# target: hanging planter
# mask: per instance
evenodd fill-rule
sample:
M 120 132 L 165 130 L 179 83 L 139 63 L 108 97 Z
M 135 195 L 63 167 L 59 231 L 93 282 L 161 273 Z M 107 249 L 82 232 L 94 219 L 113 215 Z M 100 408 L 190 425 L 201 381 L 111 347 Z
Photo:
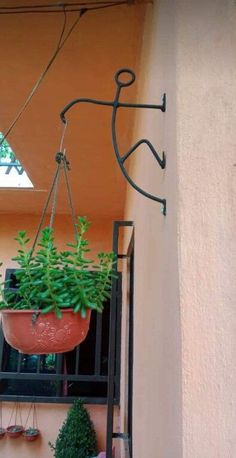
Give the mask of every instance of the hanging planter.
M 18 262 L 20 268 L 15 272 L 17 287 L 16 292 L 12 292 L 6 281 L 0 284 L 2 299 L 0 303 L 0 310 L 2 314 L 2 322 L 3 332 L 6 340 L 12 347 L 25 354 L 36 354 L 59 353 L 69 351 L 82 342 L 88 334 L 91 310 L 102 312 L 104 301 L 110 296 L 112 271 L 114 260 L 114 253 L 98 253 L 98 262 L 87 259 L 87 254 L 90 250 L 88 241 L 84 236 L 90 225 L 86 217 L 79 217 L 76 224 L 72 206 L 70 192 L 68 186 L 68 192 L 75 233 L 75 242 L 67 244 L 68 248 L 64 251 L 59 251 L 54 242 L 54 232 L 52 227 L 55 210 L 56 196 L 59 173 L 62 165 L 66 176 L 68 162 L 62 153 L 59 153 L 60 162 L 57 155 L 58 167 L 32 248 L 28 248 L 29 239 L 25 231 L 19 231 L 16 239 L 19 245 L 17 256 L 12 259 Z M 53 188 L 55 188 L 50 225 L 42 230 L 42 224 Z M 41 236 L 37 244 L 38 236 L 41 231 Z
M 0 440 L 3 439 L 6 433 L 6 430 L 4 428 L 0 427 Z
M 30 442 L 34 441 L 39 438 L 40 434 L 40 431 L 38 429 L 34 428 L 29 428 L 23 432 L 23 436 L 26 441 Z
M 20 425 L 12 425 L 8 427 L 7 428 L 7 436 L 11 438 L 16 438 L 20 436 L 22 435 L 20 434 L 22 434 L 24 430 L 22 426 Z
M 14 407 L 9 421 L 9 425 L 6 430 L 8 438 L 17 438 L 23 434 L 24 428 L 22 425 L 22 421 L 20 404 L 15 402 Z M 14 418 L 14 424 L 11 424 L 12 420 L 13 416 Z
M 4 427 L 3 429 L 2 420 L 2 401 L 0 401 L 0 440 L 3 439 L 6 433 L 6 431 Z
M 25 425 L 23 434 L 22 434 L 24 439 L 29 442 L 35 441 L 35 440 L 39 438 L 40 434 L 40 429 L 39 431 L 37 419 L 36 407 L 34 403 L 32 403 L 30 407 L 29 411 Z M 27 425 L 31 415 L 32 415 L 32 427 L 28 427 Z

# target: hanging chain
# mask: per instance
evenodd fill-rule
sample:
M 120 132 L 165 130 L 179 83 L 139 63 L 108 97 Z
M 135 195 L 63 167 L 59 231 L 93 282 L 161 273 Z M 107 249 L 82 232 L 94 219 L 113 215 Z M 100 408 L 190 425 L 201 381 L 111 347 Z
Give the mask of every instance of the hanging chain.
M 63 156 L 63 153 L 57 153 L 56 157 L 56 161 L 58 164 L 58 172 L 55 180 L 53 193 L 52 202 L 51 212 L 50 219 L 49 227 L 52 228 L 53 226 L 54 218 L 56 209 L 57 199 L 58 189 L 58 185 L 60 180 L 61 170 L 61 162 L 63 159 L 61 155 L 62 154 Z
M 60 178 L 61 170 L 62 166 L 63 166 L 62 162 L 64 163 L 66 159 L 65 152 L 65 148 L 63 151 L 63 147 L 65 136 L 66 130 L 68 125 L 68 121 L 64 124 L 63 128 L 60 142 L 59 151 L 56 155 L 55 159 L 58 164 L 58 173 L 55 182 L 54 187 L 54 191 L 52 200 L 52 204 L 50 220 L 49 227 L 52 228 L 53 226 L 54 219 L 56 208 L 57 199 L 58 191 L 58 186 Z
M 67 127 L 68 126 L 68 122 L 66 119 L 66 122 L 65 122 L 63 127 L 61 139 L 59 149 L 60 152 L 64 151 L 63 150 L 64 141 Z
M 31 253 L 31 257 L 32 257 L 35 247 L 37 243 L 38 238 L 41 231 L 42 227 L 46 214 L 49 203 L 51 199 L 52 194 L 57 178 L 58 172 L 59 174 L 59 169 L 60 165 L 58 165 L 53 180 L 50 191 L 49 192 L 45 206 L 39 223 L 37 231 L 32 248 Z
M 68 203 L 70 210 L 72 221 L 73 226 L 74 230 L 75 238 L 76 240 L 77 230 L 76 221 L 76 217 L 73 205 L 72 199 L 72 195 L 69 181 L 68 176 L 68 170 L 70 170 L 69 166 L 69 162 L 66 160 L 66 156 L 65 159 L 63 163 L 64 174 L 67 191 L 68 201 Z
M 20 426 L 21 424 L 22 426 L 22 422 L 21 409 L 20 403 L 18 401 L 16 413 L 16 419 L 17 417 L 17 413 L 19 413 Z
M 36 406 L 34 402 L 33 407 L 33 428 L 38 429 L 39 429 L 38 424 L 37 415 Z
M 0 403 L 0 427 L 2 430 L 2 400 Z
M 8 428 L 11 424 L 11 422 L 15 408 L 16 404 L 15 402 L 14 407 L 11 413 L 8 425 Z
M 19 414 L 20 425 L 22 425 L 21 409 L 20 406 L 19 402 L 16 402 L 14 405 L 14 407 L 11 413 L 11 415 L 9 420 L 8 427 L 11 426 L 11 422 L 14 412 L 15 414 L 15 425 L 17 425 L 17 418 L 18 414 L 17 416 L 18 412 Z
M 31 412 L 33 407 L 33 403 L 31 403 L 29 411 L 27 417 L 24 427 L 24 430 L 26 430 L 26 429 L 30 415 Z
M 17 425 L 17 420 L 18 406 L 18 402 L 16 403 L 15 416 L 15 425 Z
M 55 159 L 57 164 L 57 168 L 53 180 L 42 214 L 38 227 L 32 248 L 30 257 L 32 257 L 39 235 L 41 231 L 46 214 L 49 204 L 52 197 L 52 205 L 51 210 L 49 227 L 52 228 L 53 226 L 56 209 L 59 181 L 60 183 L 61 170 L 63 169 L 65 178 L 66 188 L 68 199 L 68 203 L 71 215 L 74 230 L 75 238 L 77 233 L 76 222 L 76 218 L 74 209 L 72 201 L 72 196 L 68 176 L 67 172 L 70 170 L 70 166 L 69 162 L 66 157 L 65 150 L 63 150 L 65 135 L 68 124 L 67 120 L 63 127 L 60 143 L 59 151 L 56 155 Z
M 28 422 L 30 417 L 31 411 L 32 413 L 32 425 L 33 429 L 39 429 L 38 426 L 37 415 L 36 406 L 34 402 L 32 402 L 30 406 L 30 408 L 27 417 L 24 427 L 25 431 L 28 424 Z

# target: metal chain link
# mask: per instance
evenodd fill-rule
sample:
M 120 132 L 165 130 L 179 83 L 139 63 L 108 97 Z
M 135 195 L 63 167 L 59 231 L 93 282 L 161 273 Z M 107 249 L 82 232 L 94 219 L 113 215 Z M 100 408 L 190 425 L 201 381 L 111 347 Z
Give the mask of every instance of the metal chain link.
M 58 185 L 60 180 L 61 170 L 61 162 L 59 163 L 58 172 L 55 180 L 53 192 L 52 203 L 50 219 L 49 227 L 52 228 L 53 226 L 54 219 L 56 208 L 58 192 Z
M 42 214 L 32 248 L 31 257 L 32 257 L 39 235 L 41 231 L 46 214 L 49 204 L 52 198 L 52 204 L 50 216 L 50 220 L 49 227 L 51 228 L 53 227 L 56 210 L 58 191 L 62 168 L 63 168 L 65 180 L 68 199 L 68 204 L 72 220 L 72 224 L 74 229 L 75 239 L 77 233 L 76 222 L 76 218 L 74 209 L 72 201 L 72 195 L 68 177 L 68 170 L 70 170 L 70 166 L 69 162 L 66 157 L 65 150 L 62 152 L 63 148 L 64 140 L 68 122 L 66 122 L 63 127 L 60 143 L 60 147 L 59 151 L 56 155 L 55 159 L 57 163 L 57 168 L 53 180 Z
M 74 230 L 75 238 L 76 239 L 77 230 L 76 221 L 76 217 L 72 199 L 72 195 L 69 181 L 68 177 L 69 163 L 66 158 L 66 156 L 65 156 L 63 164 L 65 166 L 63 167 L 64 171 L 65 180 L 67 191 L 68 201 L 68 205 L 70 210 L 72 221 L 73 226 Z

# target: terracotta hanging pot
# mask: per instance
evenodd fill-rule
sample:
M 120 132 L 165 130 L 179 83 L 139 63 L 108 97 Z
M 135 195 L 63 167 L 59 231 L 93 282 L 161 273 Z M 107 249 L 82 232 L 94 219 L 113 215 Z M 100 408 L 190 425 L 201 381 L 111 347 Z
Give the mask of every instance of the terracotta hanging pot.
M 11 438 L 16 438 L 20 436 L 22 434 L 24 430 L 23 426 L 19 425 L 9 425 L 11 426 L 7 427 L 7 436 Z
M 28 428 L 22 434 L 25 440 L 30 442 L 34 441 L 40 436 L 40 432 L 39 429 L 35 428 Z
M 20 403 L 16 402 L 14 405 L 9 422 L 9 424 L 6 430 L 8 438 L 15 438 L 20 437 L 24 430 L 24 427 L 22 426 L 21 407 Z M 13 424 L 12 419 L 14 422 Z M 13 418 L 13 416 L 14 417 L 14 421 Z
M 3 439 L 6 433 L 6 430 L 4 428 L 0 427 L 0 440 Z
M 80 313 L 74 313 L 72 309 L 62 309 L 62 318 L 58 319 L 53 311 L 46 314 L 39 313 L 33 310 L 6 310 L 1 310 L 2 318 L 2 325 L 4 336 L 10 346 L 25 354 L 36 354 L 63 353 L 71 350 L 85 339 L 89 329 L 91 310 L 87 310 L 87 314 L 86 318 L 82 318 Z
M 32 403 L 29 410 L 25 425 L 24 426 L 24 430 L 22 435 L 25 440 L 29 442 L 35 441 L 40 435 L 40 431 L 38 425 L 36 407 L 35 403 Z M 32 426 L 27 426 L 29 421 L 29 419 Z M 30 417 L 32 417 L 31 419 L 30 421 Z
M 6 433 L 6 429 L 4 427 L 3 429 L 3 424 L 2 419 L 3 421 L 2 410 L 3 410 L 2 407 L 2 401 L 0 401 L 0 439 L 3 439 Z

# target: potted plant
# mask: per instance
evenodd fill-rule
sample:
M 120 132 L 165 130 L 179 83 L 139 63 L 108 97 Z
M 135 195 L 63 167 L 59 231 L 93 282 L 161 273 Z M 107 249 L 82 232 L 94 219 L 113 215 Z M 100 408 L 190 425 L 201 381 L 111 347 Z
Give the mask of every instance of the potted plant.
M 5 437 L 6 430 L 4 428 L 0 427 L 0 439 L 3 439 L 4 435 Z
M 48 227 L 44 228 L 35 253 L 28 247 L 29 239 L 25 231 L 20 231 L 16 239 L 19 244 L 18 255 L 12 259 L 18 261 L 19 269 L 15 272 L 18 290 L 11 292 L 7 282 L 1 282 L 1 293 L 0 310 L 2 314 L 2 323 L 5 339 L 10 345 L 23 353 L 30 354 L 58 353 L 71 350 L 86 337 L 89 327 L 90 315 L 92 310 L 101 312 L 103 308 L 103 302 L 110 296 L 111 284 L 111 278 L 114 274 L 112 270 L 114 262 L 114 252 L 99 253 L 97 264 L 85 257 L 89 251 L 88 242 L 84 236 L 90 224 L 85 217 L 79 217 L 76 235 L 74 243 L 68 243 L 68 249 L 60 252 L 55 245 L 53 228 Z
M 96 434 L 88 413 L 83 405 L 81 400 L 76 400 L 68 412 L 67 417 L 62 426 L 57 437 L 55 445 L 48 443 L 54 452 L 54 458 L 89 458 L 97 456 L 97 447 Z
M 24 426 L 23 437 L 26 441 L 35 441 L 40 435 L 40 431 L 38 427 L 38 422 L 37 418 L 36 405 L 35 403 L 31 403 L 26 422 Z M 29 421 L 32 426 L 27 426 Z
M 39 429 L 31 427 L 30 427 L 23 431 L 23 436 L 26 441 L 34 441 L 39 437 L 40 433 Z
M 6 430 L 7 434 L 8 437 L 12 438 L 16 438 L 20 436 L 23 432 L 24 431 L 24 427 L 22 425 L 21 408 L 20 403 L 16 402 L 14 405 L 9 422 L 9 425 Z M 14 422 L 15 423 L 11 424 L 13 416 L 14 416 Z
M 20 436 L 23 432 L 24 430 L 23 426 L 19 425 L 10 425 L 12 426 L 8 426 L 6 432 L 7 430 L 7 436 L 11 438 L 16 438 Z
M 5 435 L 6 431 L 4 427 L 3 429 L 2 420 L 2 401 L 0 401 L 0 439 L 3 439 Z

